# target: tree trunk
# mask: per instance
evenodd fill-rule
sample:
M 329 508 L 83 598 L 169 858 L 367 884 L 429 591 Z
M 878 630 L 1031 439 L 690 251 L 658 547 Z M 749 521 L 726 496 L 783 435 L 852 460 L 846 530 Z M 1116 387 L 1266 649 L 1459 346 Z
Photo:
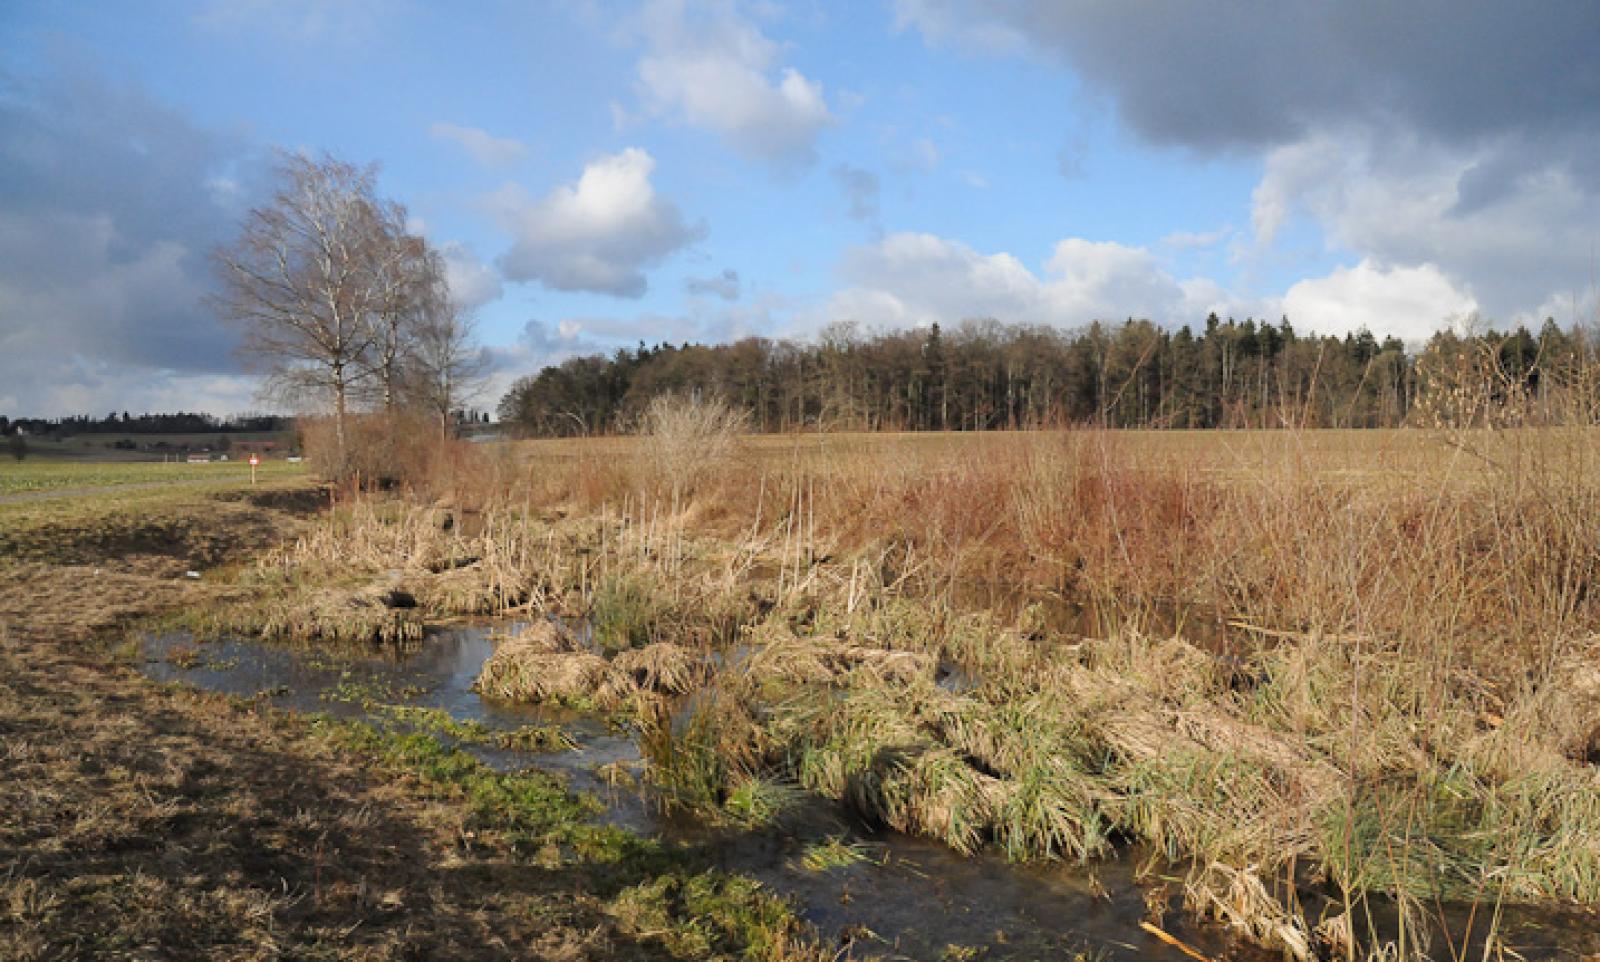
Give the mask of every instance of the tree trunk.
M 335 406 L 335 425 L 337 460 L 336 474 L 343 475 L 347 462 L 347 438 L 346 434 L 347 394 L 342 364 L 334 364 L 333 369 L 333 382 Z

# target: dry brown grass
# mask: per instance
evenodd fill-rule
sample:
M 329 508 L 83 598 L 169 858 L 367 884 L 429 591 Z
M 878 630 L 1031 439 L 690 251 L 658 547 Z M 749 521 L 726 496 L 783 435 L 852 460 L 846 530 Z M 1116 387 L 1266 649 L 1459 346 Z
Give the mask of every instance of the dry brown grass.
M 1546 660 L 1596 621 L 1590 583 L 1597 572 L 1584 521 L 1600 511 L 1600 431 L 1552 428 L 1504 431 L 1116 433 L 1076 432 L 888 438 L 755 438 L 710 478 L 697 501 L 665 519 L 684 533 L 744 544 L 803 579 L 818 557 L 847 555 L 872 559 L 878 581 L 912 578 L 925 591 L 968 580 L 1001 580 L 1099 599 L 1113 616 L 1135 620 L 1157 605 L 1183 604 L 1269 630 L 1449 638 L 1461 657 L 1502 657 L 1512 638 L 1519 653 Z M 626 498 L 641 447 L 629 438 L 526 444 L 529 502 L 578 514 L 616 512 Z
M 1408 957 L 1422 948 L 1418 907 L 1435 898 L 1599 901 L 1597 863 L 1584 837 L 1600 825 L 1580 799 L 1593 789 L 1595 676 L 1600 556 L 1591 529 L 1600 507 L 1600 430 L 1558 428 L 1167 434 L 1068 432 L 1010 435 L 751 439 L 685 508 L 666 517 L 657 551 L 689 561 L 651 569 L 671 581 L 707 576 L 694 557 L 702 540 L 737 544 L 774 585 L 776 612 L 747 635 L 749 649 L 714 683 L 751 702 L 724 719 L 765 718 L 741 734 L 718 731 L 718 750 L 746 754 L 734 776 L 794 777 L 891 825 L 937 836 L 962 849 L 991 839 L 1017 855 L 1103 852 L 1108 834 L 1146 838 L 1174 857 L 1199 859 L 1191 903 L 1296 956 L 1309 957 L 1319 919 L 1302 917 L 1284 878 L 1310 869 L 1347 894 L 1344 919 L 1321 934 Z M 628 440 L 527 445 L 535 501 L 581 517 L 631 497 Z M 961 624 L 961 585 L 1000 580 L 1019 592 L 1057 592 L 1091 602 L 1110 638 L 1070 649 L 1049 626 Z M 956 662 L 982 683 L 969 695 L 932 690 L 927 666 L 874 678 L 846 660 L 852 648 L 884 662 L 904 652 Z M 1205 647 L 1150 632 L 1177 614 L 1212 625 Z M 1392 897 L 1404 928 L 1371 921 L 1370 897 Z
M 1340 433 L 1120 434 L 1088 431 L 974 436 L 752 439 L 673 499 L 647 481 L 651 458 L 638 438 L 531 444 L 486 501 L 426 507 L 357 503 L 273 562 L 284 584 L 355 570 L 361 585 L 397 566 L 408 584 L 449 575 L 459 598 L 483 589 L 511 604 L 592 617 L 606 655 L 536 643 L 506 645 L 483 686 L 512 697 L 615 704 L 646 688 L 667 693 L 702 684 L 692 665 L 709 658 L 724 667 L 690 697 L 704 723 L 649 726 L 662 790 L 725 812 L 753 786 L 799 783 L 893 827 L 929 834 L 963 850 L 994 843 L 1014 857 L 1095 857 L 1132 838 L 1194 865 L 1190 902 L 1261 940 L 1305 958 L 1320 919 L 1305 916 L 1294 895 L 1307 878 L 1338 892 L 1347 935 L 1375 953 L 1412 954 L 1420 943 L 1367 911 L 1378 898 L 1408 921 L 1435 898 L 1600 903 L 1600 798 L 1592 758 L 1596 659 L 1600 433 L 1591 428 Z M 1100 620 L 1087 641 L 1027 604 L 1057 595 L 1086 602 Z M 1000 587 L 976 603 L 965 589 L 975 583 Z M 1185 617 L 1210 630 L 1174 638 Z M 939 687 L 951 665 L 971 684 Z

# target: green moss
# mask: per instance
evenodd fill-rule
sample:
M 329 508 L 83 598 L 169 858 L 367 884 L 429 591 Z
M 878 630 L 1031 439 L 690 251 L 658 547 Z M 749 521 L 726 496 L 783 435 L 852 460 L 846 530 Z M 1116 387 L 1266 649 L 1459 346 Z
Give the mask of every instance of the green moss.
M 353 722 L 340 722 L 322 718 L 314 722 L 319 732 L 340 747 L 370 755 L 383 764 L 413 772 L 435 795 L 465 799 L 473 809 L 475 826 L 506 832 L 518 846 L 536 849 L 546 844 L 579 844 L 601 829 L 587 821 L 601 809 L 594 799 L 569 793 L 564 784 L 553 776 L 538 771 L 495 772 L 462 750 L 449 748 L 432 735 L 421 732 L 399 732 Z
M 621 893 L 613 902 L 613 910 L 625 927 L 665 949 L 673 958 L 703 960 L 723 959 L 772 960 L 794 959 L 801 932 L 790 905 L 754 880 L 713 870 L 687 876 L 669 875 L 638 884 Z
M 382 765 L 414 776 L 423 792 L 467 803 L 472 813 L 470 828 L 500 832 L 516 850 L 548 863 L 552 852 L 589 876 L 591 889 L 601 896 L 624 929 L 682 959 L 739 959 L 760 962 L 790 962 L 821 957 L 809 947 L 805 928 L 789 904 L 753 879 L 706 868 L 695 852 L 643 838 L 618 827 L 597 825 L 592 819 L 602 808 L 593 798 L 571 793 L 559 778 L 539 771 L 497 772 L 424 732 L 400 732 L 365 724 L 318 717 L 311 724 L 334 746 L 369 756 Z

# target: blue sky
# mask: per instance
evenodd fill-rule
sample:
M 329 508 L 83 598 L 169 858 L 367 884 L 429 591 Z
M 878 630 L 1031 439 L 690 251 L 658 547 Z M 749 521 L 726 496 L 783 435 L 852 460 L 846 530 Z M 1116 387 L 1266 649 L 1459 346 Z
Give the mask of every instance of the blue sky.
M 1387 3 L 1224 5 L 935 0 L 787 4 L 736 0 L 432 4 L 409 0 L 204 0 L 104 4 L 12 1 L 0 15 L 0 413 L 54 414 L 127 408 L 247 410 L 254 385 L 230 353 L 233 337 L 202 305 L 211 280 L 205 257 L 267 188 L 273 147 L 382 164 L 381 186 L 449 256 L 456 297 L 474 310 L 497 367 L 488 403 L 510 378 L 569 355 L 643 341 L 810 335 L 834 320 L 887 329 L 981 316 L 1067 328 L 1139 315 L 1173 327 L 1219 314 L 1279 318 L 1332 334 L 1364 327 L 1416 341 L 1445 325 L 1593 316 L 1600 131 L 1600 20 L 1592 4 Z

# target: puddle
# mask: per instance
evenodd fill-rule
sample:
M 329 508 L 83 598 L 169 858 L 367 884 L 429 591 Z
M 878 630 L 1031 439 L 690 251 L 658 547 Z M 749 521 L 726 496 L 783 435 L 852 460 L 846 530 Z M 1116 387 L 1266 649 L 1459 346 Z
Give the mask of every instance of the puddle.
M 601 719 L 552 706 L 534 706 L 483 698 L 471 688 L 494 645 L 487 626 L 466 626 L 430 631 L 414 651 L 395 656 L 349 654 L 241 640 L 221 640 L 196 644 L 186 632 L 146 640 L 143 672 L 160 681 L 182 681 L 209 690 L 245 697 L 264 696 L 274 707 L 347 719 L 380 720 L 363 702 L 445 710 L 457 722 L 478 722 L 493 732 L 511 731 L 527 725 L 560 725 L 579 745 L 574 751 L 532 753 L 467 743 L 458 746 L 501 771 L 533 765 L 568 776 L 574 790 L 594 794 L 608 803 L 606 820 L 637 830 L 651 830 L 654 824 L 646 805 L 635 794 L 617 791 L 595 771 L 606 764 L 639 762 L 641 756 L 631 736 L 611 730 Z M 195 653 L 199 661 L 187 669 L 188 657 L 169 658 L 174 650 Z M 514 632 L 520 626 L 510 622 L 495 629 Z
M 1188 956 L 1139 929 L 1147 913 L 1145 891 L 1132 880 L 1142 854 L 1136 851 L 1086 867 L 1057 863 L 1016 865 L 989 854 L 965 857 L 929 840 L 866 829 L 843 809 L 822 799 L 778 829 L 751 832 L 711 828 L 690 819 L 663 816 L 636 793 L 614 789 L 595 769 L 614 763 L 638 763 L 641 755 L 632 739 L 591 714 L 482 699 L 471 687 L 493 647 L 489 625 L 430 630 L 415 650 L 398 656 L 340 654 L 252 641 L 226 640 L 197 644 L 183 633 L 145 640 L 143 671 L 151 677 L 245 697 L 259 696 L 277 707 L 344 718 L 379 720 L 362 702 L 444 710 L 459 722 L 478 722 L 492 731 L 509 731 L 532 724 L 561 726 L 577 743 L 578 749 L 540 754 L 464 743 L 461 747 L 502 771 L 532 766 L 566 776 L 573 788 L 607 802 L 606 820 L 648 834 L 699 846 L 727 869 L 742 872 L 795 899 L 803 914 L 831 943 L 854 946 L 838 957 L 1027 959 L 1072 957 L 1077 951 L 1098 959 L 1184 960 Z M 1529 958 L 1568 958 L 1600 948 L 1592 915 L 1575 930 L 1573 920 L 1551 915 L 1521 921 L 1513 944 Z M 1196 926 L 1180 916 L 1181 884 L 1174 884 L 1165 929 L 1211 958 L 1251 962 L 1279 958 L 1239 943 L 1217 926 Z M 823 871 L 805 867 L 808 847 L 839 838 L 869 857 Z M 941 683 L 960 688 L 972 680 L 946 665 Z M 516 631 L 515 623 L 494 626 L 497 631 Z

